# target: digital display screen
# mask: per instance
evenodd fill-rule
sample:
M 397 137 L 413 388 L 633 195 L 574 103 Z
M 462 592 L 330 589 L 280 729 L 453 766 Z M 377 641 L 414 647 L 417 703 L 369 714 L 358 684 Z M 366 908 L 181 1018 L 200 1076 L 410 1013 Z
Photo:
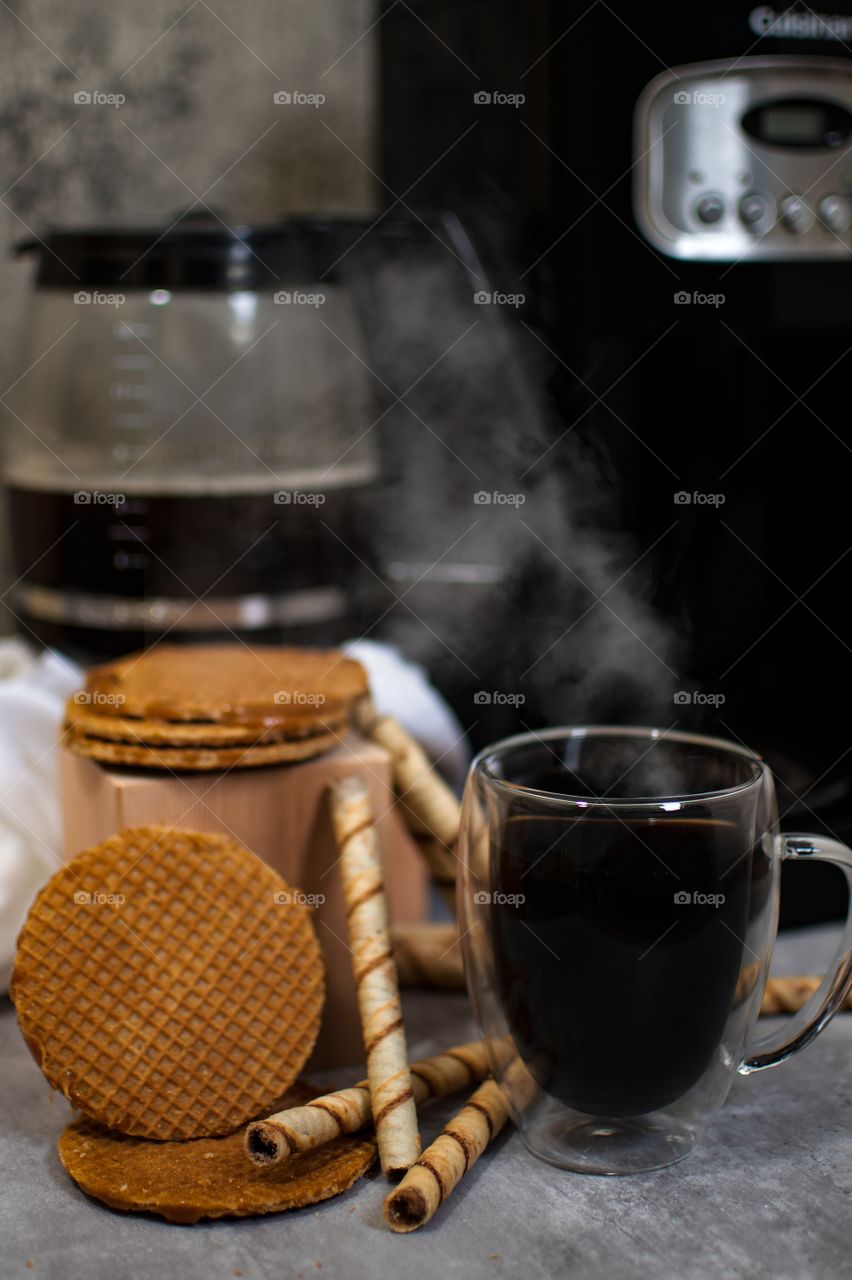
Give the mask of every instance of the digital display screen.
M 761 113 L 760 120 L 762 136 L 767 142 L 785 145 L 804 145 L 817 146 L 824 145 L 830 122 L 825 111 L 817 106 L 792 106 L 782 105 L 765 108 Z
M 852 114 L 841 104 L 826 100 L 802 97 L 781 99 L 762 103 L 746 113 L 742 123 L 745 131 L 765 144 L 778 147 L 805 148 L 835 148 L 846 142 L 852 134 Z

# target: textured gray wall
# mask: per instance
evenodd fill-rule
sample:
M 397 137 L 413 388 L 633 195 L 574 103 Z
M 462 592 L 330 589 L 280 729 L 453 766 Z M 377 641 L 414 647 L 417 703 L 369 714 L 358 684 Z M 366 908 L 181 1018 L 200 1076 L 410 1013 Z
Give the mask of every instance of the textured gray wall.
M 271 220 L 288 211 L 365 212 L 375 204 L 375 127 L 375 76 L 374 0 L 122 0 L 5 0 L 0 9 L 0 390 L 5 391 L 18 372 L 19 332 L 31 267 L 8 257 L 13 242 L 48 224 L 162 224 L 200 195 L 230 222 Z M 323 105 L 275 104 L 276 91 L 326 95 Z M 121 105 L 74 102 L 80 93 L 125 96 Z

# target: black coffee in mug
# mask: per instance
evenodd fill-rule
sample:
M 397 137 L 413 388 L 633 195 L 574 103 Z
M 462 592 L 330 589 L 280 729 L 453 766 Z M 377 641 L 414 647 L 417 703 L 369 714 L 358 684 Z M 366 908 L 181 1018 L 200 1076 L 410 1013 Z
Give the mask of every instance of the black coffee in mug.
M 492 906 L 489 915 L 498 994 L 518 1052 L 546 1093 L 573 1109 L 595 1116 L 638 1116 L 672 1105 L 703 1077 L 714 1056 L 719 1054 L 742 970 L 755 958 L 746 946 L 755 853 L 738 824 L 708 817 L 607 816 L 606 810 L 578 817 L 513 816 L 502 827 L 500 844 L 492 847 Z M 528 780 L 529 787 L 552 788 L 552 779 Z

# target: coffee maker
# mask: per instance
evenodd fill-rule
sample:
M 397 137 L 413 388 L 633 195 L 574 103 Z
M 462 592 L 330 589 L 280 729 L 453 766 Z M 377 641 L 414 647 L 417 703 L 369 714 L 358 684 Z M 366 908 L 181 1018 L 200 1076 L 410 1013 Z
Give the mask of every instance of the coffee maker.
M 765 755 L 777 775 L 783 824 L 852 837 L 852 742 L 848 727 L 848 671 L 852 644 L 846 599 L 852 449 L 845 395 L 852 357 L 852 7 L 841 1 L 827 16 L 800 4 L 784 10 L 725 0 L 706 10 L 657 2 L 629 5 L 462 3 L 451 7 L 438 0 L 413 6 L 441 41 L 423 37 L 402 12 L 387 11 L 383 26 L 386 121 L 384 177 L 396 192 L 422 175 L 418 198 L 460 205 L 506 290 L 527 295 L 515 319 L 515 340 L 537 351 L 548 393 L 551 449 L 539 466 L 559 477 L 570 505 L 579 473 L 588 480 L 575 520 L 615 554 L 609 574 L 646 611 L 640 618 L 617 606 L 597 649 L 582 648 L 589 667 L 620 641 L 621 662 L 603 684 L 562 677 L 574 664 L 586 606 L 594 618 L 614 603 L 603 591 L 577 597 L 572 572 L 588 580 L 570 545 L 557 547 L 552 577 L 535 585 L 536 606 L 520 615 L 533 655 L 554 644 L 525 677 L 524 722 L 631 721 L 695 728 L 745 742 Z M 810 918 L 839 908 L 844 891 L 829 869 L 785 894 L 786 918 Z M 399 124 L 440 83 L 429 133 L 404 149 Z M 486 22 L 494 37 L 486 51 L 474 33 Z M 522 727 L 510 706 L 500 728 Z M 457 139 L 448 160 L 425 171 Z

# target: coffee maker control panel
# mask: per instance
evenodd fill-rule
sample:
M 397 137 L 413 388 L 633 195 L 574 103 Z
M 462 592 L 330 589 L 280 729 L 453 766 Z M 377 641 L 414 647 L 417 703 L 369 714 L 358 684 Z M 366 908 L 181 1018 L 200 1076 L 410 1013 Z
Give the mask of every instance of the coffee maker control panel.
M 852 59 L 789 57 L 761 57 L 677 67 L 655 78 L 641 94 L 635 113 L 634 210 L 641 232 L 654 247 L 678 259 L 703 261 L 837 258 L 852 256 Z

